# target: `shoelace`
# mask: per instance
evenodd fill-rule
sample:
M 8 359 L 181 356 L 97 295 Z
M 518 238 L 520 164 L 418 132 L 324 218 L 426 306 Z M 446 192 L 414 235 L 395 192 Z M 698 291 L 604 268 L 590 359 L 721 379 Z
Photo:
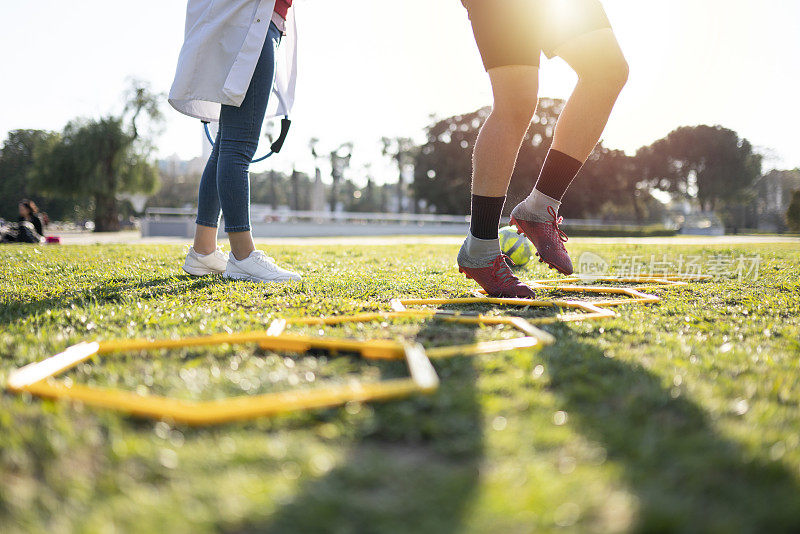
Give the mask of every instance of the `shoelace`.
M 557 215 L 556 211 L 554 210 L 552 206 L 548 206 L 547 209 L 548 213 L 552 216 L 553 219 L 550 224 L 552 225 L 556 232 L 560 240 L 564 243 L 568 241 L 568 236 L 560 229 L 559 225 L 563 223 L 563 217 Z
M 274 258 L 266 256 L 263 252 L 259 251 L 255 257 L 256 262 L 264 266 L 273 271 L 277 269 Z
M 513 273 L 509 267 L 507 261 L 512 261 L 504 253 L 496 257 L 493 264 L 494 269 L 494 273 L 500 280 L 504 286 L 517 283 L 520 281 L 518 279 Z

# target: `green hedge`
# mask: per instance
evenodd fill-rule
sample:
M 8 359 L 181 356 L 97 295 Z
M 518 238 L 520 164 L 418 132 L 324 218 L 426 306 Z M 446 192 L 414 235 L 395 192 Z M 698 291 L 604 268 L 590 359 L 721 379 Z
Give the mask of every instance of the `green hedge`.
M 562 225 L 562 229 L 570 236 L 581 237 L 650 237 L 673 236 L 677 235 L 677 230 L 668 229 L 660 225 L 645 226 L 637 228 L 613 226 L 609 226 L 587 227 L 583 226 L 577 227 L 571 227 L 567 225 Z

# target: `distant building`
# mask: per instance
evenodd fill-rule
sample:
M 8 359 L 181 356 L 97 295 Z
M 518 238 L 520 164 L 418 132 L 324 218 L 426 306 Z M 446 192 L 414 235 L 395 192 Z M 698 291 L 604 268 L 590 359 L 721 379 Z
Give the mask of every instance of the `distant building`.
M 667 228 L 677 228 L 679 233 L 683 235 L 713 235 L 718 236 L 726 234 L 724 225 L 717 214 L 712 211 L 706 212 L 698 210 L 695 204 L 687 199 L 680 199 L 670 201 L 664 223 Z

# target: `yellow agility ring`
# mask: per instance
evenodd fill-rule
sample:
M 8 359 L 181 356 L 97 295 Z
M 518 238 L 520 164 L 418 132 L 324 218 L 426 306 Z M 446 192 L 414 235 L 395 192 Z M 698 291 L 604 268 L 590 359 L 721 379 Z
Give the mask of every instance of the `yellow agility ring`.
M 642 275 L 633 277 L 577 277 L 531 281 L 531 287 L 557 292 L 610 295 L 614 298 L 590 301 L 553 299 L 493 298 L 476 291 L 474 296 L 453 298 L 395 299 L 389 302 L 393 311 L 337 316 L 276 319 L 265 332 L 235 333 L 167 340 L 117 340 L 79 343 L 54 356 L 18 369 L 9 375 L 7 386 L 11 391 L 28 393 L 44 397 L 77 401 L 93 406 L 112 409 L 138 416 L 170 420 L 191 425 L 215 424 L 303 410 L 339 406 L 352 401 L 372 401 L 402 398 L 417 393 L 431 393 L 438 388 L 439 380 L 430 359 L 487 354 L 526 348 L 537 349 L 555 342 L 555 337 L 533 325 L 612 318 L 618 314 L 608 308 L 629 304 L 656 303 L 661 297 L 642 292 L 687 285 L 687 281 L 711 278 L 706 276 L 668 275 L 659 276 Z M 57 381 L 56 376 L 97 355 L 137 350 L 173 349 L 184 347 L 254 343 L 263 349 L 299 353 L 319 348 L 335 355 L 340 352 L 356 353 L 369 360 L 405 360 L 410 377 L 368 383 L 355 383 L 198 402 Z M 285 332 L 289 325 L 335 325 L 401 319 L 434 319 L 454 323 L 509 326 L 524 334 L 518 338 L 424 349 L 421 345 L 388 340 L 352 340 L 298 335 Z M 559 313 L 552 317 L 527 318 L 441 310 L 434 306 L 484 304 L 527 308 L 534 307 L 568 309 L 574 313 Z M 576 285 L 586 281 L 640 284 L 637 288 L 612 286 Z
M 8 378 L 8 389 L 19 392 L 26 392 L 44 397 L 79 401 L 88 405 L 112 409 L 139 416 L 171 420 L 192 425 L 215 424 L 294 411 L 337 406 L 352 401 L 384 400 L 403 397 L 416 393 L 431 393 L 437 389 L 439 381 L 435 371 L 421 346 L 390 341 L 343 341 L 292 335 L 273 335 L 269 332 L 236 333 L 170 340 L 126 340 L 84 343 L 72 346 L 59 354 L 16 370 Z M 144 395 L 110 388 L 101 388 L 53 381 L 53 377 L 96 355 L 133 350 L 143 350 L 244 343 L 257 343 L 263 348 L 301 353 L 313 349 L 359 353 L 362 357 L 370 359 L 405 359 L 410 374 L 409 378 L 387 380 L 369 384 L 353 383 L 345 385 L 265 394 L 202 402 L 186 401 L 164 397 Z
M 471 297 L 443 298 L 411 299 L 398 299 L 392 301 L 393 310 L 400 311 L 407 310 L 406 306 L 423 306 L 465 304 L 491 304 L 508 306 L 527 307 L 560 308 L 579 310 L 584 313 L 563 314 L 559 313 L 554 317 L 524 319 L 531 324 L 544 324 L 608 318 L 616 316 L 613 311 L 601 308 L 593 303 L 578 301 L 554 300 L 538 300 L 523 298 L 511 298 L 489 297 L 482 294 Z
M 333 325 L 351 322 L 367 322 L 411 318 L 431 318 L 453 323 L 509 326 L 523 333 L 524 337 L 506 340 L 486 341 L 469 344 L 430 348 L 425 351 L 430 359 L 445 358 L 462 355 L 475 355 L 488 354 L 515 349 L 539 347 L 555 343 L 555 339 L 552 335 L 535 327 L 527 320 L 520 317 L 494 316 L 428 309 L 406 310 L 401 301 L 391 301 L 394 312 L 380 312 L 341 316 L 300 318 L 274 321 L 270 329 L 276 331 L 282 331 L 283 326 L 290 324 L 297 325 Z

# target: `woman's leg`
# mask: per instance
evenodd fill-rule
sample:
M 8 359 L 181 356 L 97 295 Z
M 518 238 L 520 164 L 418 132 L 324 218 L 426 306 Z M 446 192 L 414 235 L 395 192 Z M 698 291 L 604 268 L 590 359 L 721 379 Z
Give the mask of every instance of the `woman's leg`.
M 225 220 L 225 229 L 229 236 L 231 251 L 235 259 L 242 260 L 248 257 L 255 249 L 250 229 L 250 202 L 249 165 L 256 151 L 262 124 L 275 75 L 275 55 L 282 36 L 275 26 L 271 25 L 260 57 L 244 100 L 239 107 L 223 105 L 220 116 L 220 133 L 219 154 L 216 173 L 218 197 Z
M 217 242 L 217 231 L 220 213 L 220 204 L 217 189 L 217 165 L 219 153 L 220 137 L 218 133 L 210 156 L 204 169 L 200 182 L 198 200 L 198 210 L 193 247 L 198 254 L 205 255 L 211 254 L 216 250 Z

